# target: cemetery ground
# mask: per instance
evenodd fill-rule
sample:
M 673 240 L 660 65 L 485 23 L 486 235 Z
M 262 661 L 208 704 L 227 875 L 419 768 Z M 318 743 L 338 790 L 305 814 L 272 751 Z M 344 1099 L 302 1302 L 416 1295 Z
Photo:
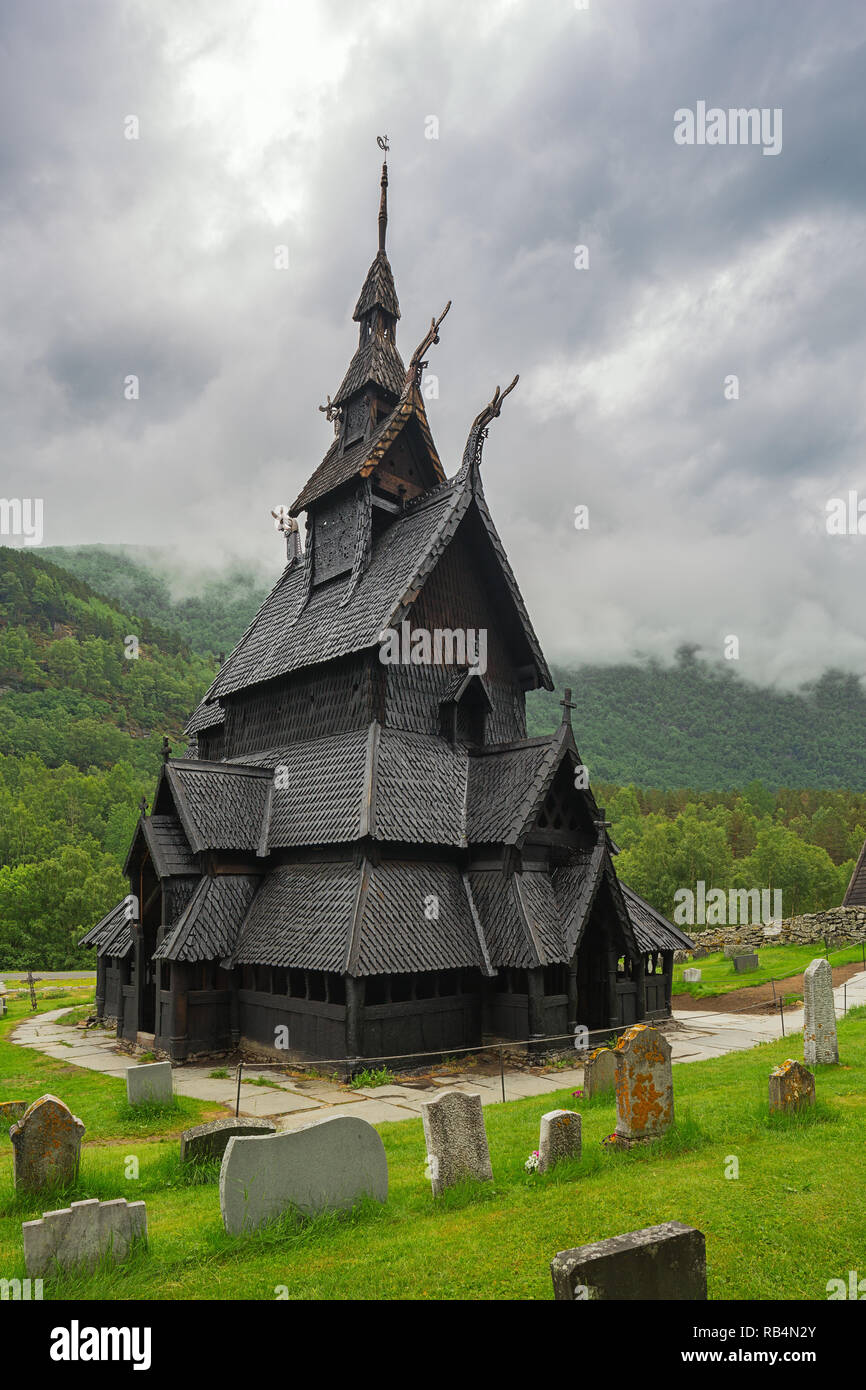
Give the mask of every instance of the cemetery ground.
M 720 950 L 697 960 L 688 960 L 674 965 L 672 986 L 674 1010 L 689 1007 L 688 998 L 704 1001 L 715 998 L 721 1010 L 742 1007 L 746 1004 L 768 1002 L 791 995 L 802 999 L 802 975 L 812 960 L 825 953 L 818 943 L 801 945 L 761 946 L 758 951 L 759 965 L 756 970 L 741 974 L 735 972 L 733 960 L 726 958 Z M 864 969 L 864 945 L 859 943 L 828 952 L 835 986 Z M 702 977 L 699 982 L 685 982 L 683 978 L 684 969 L 700 968 Z M 755 989 L 760 986 L 767 986 L 757 995 L 725 1000 L 727 995 Z M 775 997 L 769 983 L 776 980 Z
M 615 1128 L 613 1094 L 586 1101 L 567 1090 L 484 1108 L 494 1181 L 455 1187 L 434 1201 L 426 1171 L 421 1119 L 378 1125 L 387 1153 L 391 1187 L 384 1207 L 368 1201 L 346 1215 L 327 1214 L 302 1223 L 289 1217 L 246 1236 L 226 1236 L 220 1214 L 217 1165 L 183 1173 L 178 1159 L 181 1130 L 227 1112 L 212 1105 L 176 1096 L 174 1106 L 130 1113 L 122 1080 L 77 1068 L 8 1042 L 8 1032 L 30 1014 L 29 1000 L 11 1000 L 8 1017 L 0 1021 L 0 1086 L 4 1098 L 34 1099 L 47 1091 L 59 1096 L 86 1125 L 80 1175 L 75 1186 L 27 1197 L 12 1188 L 12 1144 L 0 1134 L 0 1276 L 24 1278 L 20 1223 L 75 1200 L 121 1198 L 146 1201 L 150 1245 L 121 1265 L 45 1279 L 45 1299 L 258 1300 L 527 1299 L 551 1299 L 550 1259 L 559 1250 L 674 1219 L 706 1233 L 710 1299 L 826 1300 L 826 1281 L 866 1273 L 866 1085 L 866 1008 L 854 1009 L 838 1023 L 841 1066 L 815 1066 L 818 1104 L 797 1116 L 768 1116 L 768 1072 L 788 1057 L 802 1057 L 801 1034 L 715 1059 L 674 1066 L 675 1123 L 662 1140 L 624 1152 L 602 1149 L 601 1140 Z M 524 1161 L 537 1146 L 541 1114 L 561 1106 L 583 1115 L 583 1154 L 542 1175 L 526 1173 Z M 40 1009 L 60 1008 L 63 1001 L 52 997 Z

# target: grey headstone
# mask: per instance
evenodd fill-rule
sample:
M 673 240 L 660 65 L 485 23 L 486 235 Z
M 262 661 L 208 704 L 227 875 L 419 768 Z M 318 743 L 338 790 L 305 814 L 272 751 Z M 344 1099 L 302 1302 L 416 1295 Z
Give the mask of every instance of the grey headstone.
M 4 996 L 0 994 L 0 1019 L 6 1015 L 7 1009 L 6 1000 Z
M 687 983 L 696 983 L 701 981 L 702 975 L 702 970 L 695 968 L 690 968 L 683 971 L 683 980 Z
M 815 1105 L 815 1079 L 812 1073 L 794 1059 L 788 1059 L 769 1074 L 769 1109 L 771 1113 L 776 1112 L 792 1113 L 800 1109 Z
M 46 1095 L 36 1100 L 25 1112 L 23 1116 L 9 1131 L 14 1153 L 14 1184 L 16 1188 L 35 1191 L 45 1186 L 69 1182 L 76 1178 L 79 1166 L 81 1141 L 85 1130 L 83 1122 L 72 1114 L 64 1103 L 52 1095 Z
M 633 1143 L 660 1137 L 673 1122 L 673 1087 L 670 1043 L 657 1029 L 637 1023 L 619 1038 L 615 1051 L 617 1072 L 616 1087 L 617 1121 L 615 1134 L 607 1142 L 627 1146 Z
M 181 1134 L 180 1145 L 180 1163 L 221 1158 L 230 1139 L 235 1136 L 247 1136 L 256 1137 L 277 1132 L 275 1124 L 267 1119 L 245 1118 L 237 1117 L 217 1120 L 188 1129 Z
M 158 1104 L 166 1104 L 171 1102 L 173 1097 L 172 1070 L 170 1062 L 160 1062 L 129 1067 L 126 1072 L 127 1088 L 127 1098 L 130 1105 L 147 1103 Z
M 564 1159 L 581 1158 L 581 1117 L 579 1113 L 567 1110 L 554 1110 L 541 1116 L 540 1131 L 538 1172 L 547 1172 L 558 1162 Z
M 584 1091 L 587 1099 L 613 1091 L 615 1087 L 616 1073 L 616 1063 L 614 1051 L 610 1048 L 602 1047 L 594 1050 L 584 1064 Z
M 29 1278 L 47 1275 L 58 1265 L 65 1269 L 82 1265 L 91 1270 L 108 1255 L 115 1261 L 121 1261 L 127 1256 L 133 1239 L 147 1239 L 146 1207 L 144 1201 L 128 1202 L 123 1198 L 100 1202 L 97 1198 L 73 1203 L 68 1208 L 46 1213 L 40 1219 L 22 1223 L 25 1265 Z
M 759 959 L 757 954 L 751 953 L 734 957 L 733 961 L 735 973 L 749 973 L 758 969 Z
M 7 988 L 4 981 L 0 979 L 0 996 L 5 996 L 7 993 Z
M 622 1301 L 670 1301 L 707 1300 L 705 1237 L 701 1232 L 676 1220 L 558 1253 L 551 1263 L 555 1301 L 617 1300 Z
M 733 959 L 742 953 L 743 949 L 742 945 L 724 945 L 723 952 L 726 959 Z
M 381 1138 L 371 1124 L 356 1116 L 339 1115 L 317 1120 L 293 1130 L 259 1137 L 235 1136 L 229 1139 L 223 1158 L 220 1179 L 220 1205 L 226 1232 L 235 1235 L 253 1229 L 291 1209 L 310 1216 L 322 1210 L 348 1210 L 366 1195 L 382 1203 L 387 1200 L 388 1182 L 387 1160 Z
M 764 926 L 763 931 L 763 936 L 769 939 L 776 938 L 782 935 L 782 930 L 781 926 Z
M 707 948 L 702 947 L 696 947 L 692 953 L 693 959 L 697 960 L 705 958 L 708 954 Z
M 433 1195 L 438 1196 L 445 1189 L 465 1179 L 492 1181 L 492 1173 L 480 1095 L 453 1091 L 444 1091 L 432 1101 L 421 1103 L 421 1110 Z
M 804 972 L 804 1061 L 810 1065 L 839 1063 L 839 1058 L 832 974 L 832 968 L 825 958 L 815 958 Z

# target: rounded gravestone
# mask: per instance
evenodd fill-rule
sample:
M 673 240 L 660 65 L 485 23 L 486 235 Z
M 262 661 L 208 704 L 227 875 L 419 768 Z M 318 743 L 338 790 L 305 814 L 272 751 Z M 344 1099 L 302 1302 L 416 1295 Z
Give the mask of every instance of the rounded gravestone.
M 15 1188 L 37 1191 L 43 1187 L 73 1181 L 78 1173 L 81 1142 L 86 1127 L 61 1100 L 49 1094 L 41 1097 L 28 1108 L 23 1116 L 10 1130 L 14 1159 L 13 1175 Z
M 361 1117 L 339 1115 L 327 1117 L 291 1131 L 258 1137 L 231 1137 L 225 1150 L 220 1175 L 220 1205 L 226 1232 L 236 1234 L 252 1230 L 290 1210 L 309 1216 L 323 1210 L 350 1210 L 364 1195 L 385 1203 L 388 1189 L 388 1171 L 384 1146 L 378 1132 Z

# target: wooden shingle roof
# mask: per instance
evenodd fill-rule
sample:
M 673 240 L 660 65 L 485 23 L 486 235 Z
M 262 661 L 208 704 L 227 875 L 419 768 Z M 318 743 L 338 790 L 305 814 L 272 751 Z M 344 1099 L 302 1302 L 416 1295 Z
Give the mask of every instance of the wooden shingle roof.
M 203 877 L 177 922 L 169 931 L 154 953 L 154 959 L 173 961 L 203 961 L 220 960 L 230 952 L 234 945 L 243 919 L 260 883 L 260 879 L 252 875 L 219 875 L 212 877 Z

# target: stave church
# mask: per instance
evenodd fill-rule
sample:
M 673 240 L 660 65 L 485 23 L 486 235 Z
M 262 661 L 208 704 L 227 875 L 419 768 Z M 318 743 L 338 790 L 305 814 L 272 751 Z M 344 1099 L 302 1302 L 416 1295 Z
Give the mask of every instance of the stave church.
M 131 893 L 83 938 L 97 953 L 97 1012 L 124 1039 L 180 1062 L 198 1055 L 236 1050 L 344 1063 L 458 1049 L 504 1039 L 531 1043 L 572 1033 L 578 1024 L 602 1034 L 670 1015 L 673 951 L 692 946 L 684 934 L 618 880 L 609 828 L 588 784 L 573 731 L 570 691 L 556 733 L 542 738 L 526 735 L 525 692 L 554 684 L 486 502 L 481 453 L 511 387 L 496 392 L 471 425 L 460 465 L 449 474 L 438 455 L 426 413 L 421 378 L 447 309 L 434 321 L 405 366 L 396 342 L 401 310 L 386 249 L 388 158 L 381 177 L 377 248 L 353 313 L 358 342 L 341 384 L 323 409 L 334 428 L 333 442 L 292 505 L 276 514 L 286 538 L 288 563 L 189 722 L 186 757 L 165 755 L 149 815 L 144 805 L 125 864 Z

